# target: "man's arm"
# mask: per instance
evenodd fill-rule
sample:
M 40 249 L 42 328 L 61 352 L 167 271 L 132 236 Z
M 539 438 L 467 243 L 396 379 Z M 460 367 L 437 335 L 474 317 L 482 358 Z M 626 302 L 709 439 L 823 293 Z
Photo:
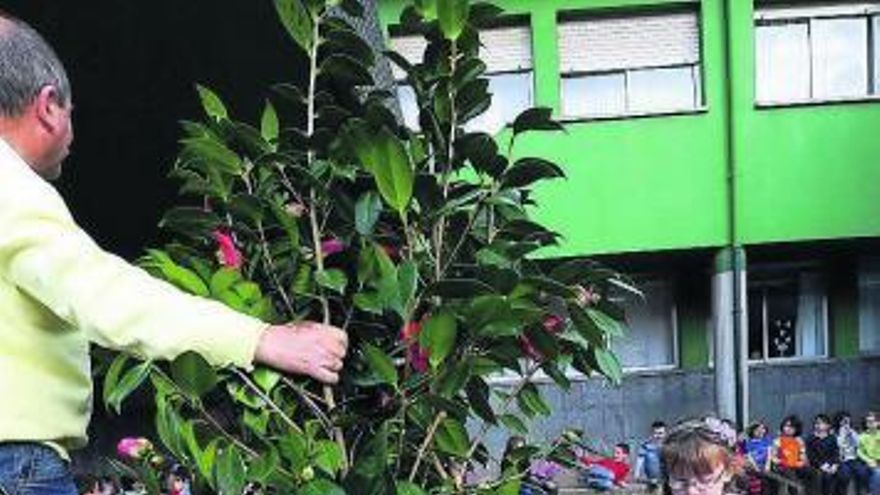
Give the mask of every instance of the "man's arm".
M 171 359 L 188 350 L 197 351 L 214 365 L 249 367 L 256 361 L 289 372 L 308 374 L 322 381 L 335 382 L 348 344 L 344 333 L 332 327 L 312 323 L 270 327 L 258 320 L 236 312 L 218 303 L 186 294 L 102 249 L 74 222 L 61 198 L 52 187 L 38 178 L 6 168 L 0 172 L 0 233 L 0 276 L 43 305 L 64 321 L 81 329 L 95 342 L 104 346 L 136 353 L 146 358 Z

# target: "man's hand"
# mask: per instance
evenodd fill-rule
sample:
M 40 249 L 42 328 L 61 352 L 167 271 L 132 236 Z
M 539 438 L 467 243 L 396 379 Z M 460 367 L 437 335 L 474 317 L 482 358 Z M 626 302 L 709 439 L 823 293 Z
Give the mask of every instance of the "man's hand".
M 302 322 L 288 325 L 272 325 L 262 334 L 255 355 L 256 362 L 287 372 L 306 375 L 325 383 L 333 384 L 338 382 L 348 344 L 347 334 L 338 328 L 314 322 Z

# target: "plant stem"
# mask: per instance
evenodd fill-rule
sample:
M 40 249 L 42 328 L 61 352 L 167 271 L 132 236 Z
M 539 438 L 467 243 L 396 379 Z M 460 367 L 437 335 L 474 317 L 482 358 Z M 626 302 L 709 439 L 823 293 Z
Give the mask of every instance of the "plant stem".
M 440 171 L 444 203 L 448 197 L 449 187 L 449 175 L 453 166 L 454 158 L 454 144 L 456 133 L 457 121 L 453 77 L 450 77 L 448 89 L 448 95 L 450 106 L 450 116 L 449 133 L 447 145 L 447 160 L 446 167 Z M 442 251 L 444 243 L 444 236 L 446 225 L 446 215 L 440 217 L 435 229 L 435 280 L 439 281 L 443 273 L 443 262 Z M 454 75 L 457 59 L 457 43 L 452 39 L 450 57 L 450 76 Z
M 418 472 L 421 463 L 441 422 L 446 418 L 446 411 L 440 411 L 437 415 L 427 431 L 426 436 L 421 445 L 418 451 L 416 459 L 410 472 L 408 480 L 412 483 Z
M 540 368 L 540 363 L 536 362 L 529 368 L 527 372 L 504 401 L 500 409 L 500 415 L 506 414 L 513 401 L 519 393 L 530 381 L 532 377 Z M 490 423 L 484 421 L 482 426 L 479 432 L 476 436 L 467 454 L 466 459 L 470 459 L 476 451 L 491 427 Z
M 233 373 L 241 379 L 245 384 L 249 388 L 273 410 L 282 420 L 286 424 L 293 430 L 299 434 L 304 434 L 303 430 L 265 393 L 243 372 L 237 368 L 233 368 Z
M 317 68 L 318 50 L 320 43 L 320 35 L 321 15 L 313 15 L 313 23 L 312 41 L 309 52 L 309 77 L 308 88 L 306 133 L 310 140 L 314 136 L 316 115 L 315 103 L 317 88 Z M 319 272 L 324 270 L 323 257 L 317 211 L 316 191 L 311 187 L 310 196 L 309 214 L 315 258 Z M 343 463 L 342 470 L 343 475 L 347 474 L 348 468 L 345 439 L 341 428 L 334 427 L 334 437 L 342 452 Z M 336 403 L 333 389 L 328 385 L 323 385 L 323 392 L 325 401 L 330 410 L 335 409 Z M 329 302 L 325 295 L 319 296 L 322 309 L 324 324 L 330 324 L 330 315 Z M 307 156 L 308 169 L 312 170 L 314 165 L 315 151 L 310 147 Z
M 305 389 L 286 377 L 282 377 L 282 382 L 296 393 L 306 404 L 312 412 L 312 413 L 322 424 L 328 437 L 332 437 L 333 433 L 333 427 L 332 422 L 319 406 L 315 402 L 310 395 Z

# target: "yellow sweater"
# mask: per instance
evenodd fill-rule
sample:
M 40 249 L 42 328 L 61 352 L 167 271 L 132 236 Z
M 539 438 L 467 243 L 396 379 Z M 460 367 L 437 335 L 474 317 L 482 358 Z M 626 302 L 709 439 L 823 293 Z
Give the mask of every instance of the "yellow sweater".
M 145 358 L 170 359 L 188 350 L 200 352 L 211 364 L 250 367 L 264 322 L 234 312 L 221 304 L 185 294 L 100 248 L 73 220 L 62 198 L 52 186 L 35 174 L 7 143 L 0 139 L 0 398 L 0 441 L 30 441 L 54 443 L 68 449 L 82 446 L 87 442 L 86 431 L 90 415 L 92 386 L 90 375 L 89 342 L 112 348 L 132 351 Z

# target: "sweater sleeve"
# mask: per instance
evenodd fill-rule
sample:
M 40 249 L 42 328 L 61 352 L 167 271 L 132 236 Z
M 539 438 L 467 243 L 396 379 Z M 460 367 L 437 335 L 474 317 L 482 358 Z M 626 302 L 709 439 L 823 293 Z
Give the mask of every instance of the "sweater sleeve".
M 238 313 L 216 302 L 188 295 L 100 248 L 73 220 L 62 198 L 53 187 L 29 171 L 5 166 L 0 169 L 0 276 L 50 310 L 61 319 L 85 332 L 89 339 L 102 346 L 130 351 L 149 359 L 171 359 L 186 351 L 197 351 L 214 365 L 251 367 L 264 322 Z

